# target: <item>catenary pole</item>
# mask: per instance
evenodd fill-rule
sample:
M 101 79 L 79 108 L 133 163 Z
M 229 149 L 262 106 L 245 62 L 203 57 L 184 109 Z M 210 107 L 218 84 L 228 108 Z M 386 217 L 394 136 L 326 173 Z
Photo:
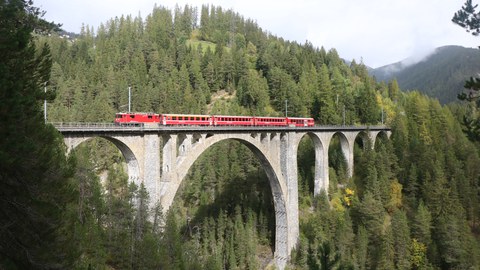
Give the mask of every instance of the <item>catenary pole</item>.
M 44 121 L 46 125 L 47 122 L 47 101 L 46 97 L 47 87 L 46 88 L 47 84 L 47 81 L 45 81 L 44 84 L 44 94 L 45 92 L 44 101 Z
M 128 112 L 131 112 L 131 86 L 129 86 L 128 89 L 128 95 L 129 93 L 128 102 Z

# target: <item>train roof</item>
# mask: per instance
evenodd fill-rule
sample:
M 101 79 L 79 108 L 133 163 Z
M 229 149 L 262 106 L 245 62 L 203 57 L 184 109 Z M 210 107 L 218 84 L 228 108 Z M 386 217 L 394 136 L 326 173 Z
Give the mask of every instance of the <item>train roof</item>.
M 115 114 L 134 114 L 149 115 L 154 115 L 157 113 L 149 112 L 118 112 Z
M 286 117 L 289 119 L 304 119 L 313 120 L 313 118 L 309 117 Z
M 210 117 L 210 115 L 206 115 L 194 114 L 162 114 L 160 115 L 171 116 L 181 116 L 196 117 Z
M 247 116 L 231 115 L 213 115 L 211 116 L 218 117 L 230 117 L 239 118 L 243 118 L 250 117 L 250 118 L 254 116 Z

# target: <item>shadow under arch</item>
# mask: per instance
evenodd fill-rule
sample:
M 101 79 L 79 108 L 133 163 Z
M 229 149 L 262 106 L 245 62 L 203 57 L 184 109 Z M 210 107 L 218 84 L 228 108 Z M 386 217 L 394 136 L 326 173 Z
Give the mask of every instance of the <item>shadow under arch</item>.
M 296 152 L 298 156 L 298 150 L 300 146 L 301 141 L 305 138 L 310 138 L 313 143 L 314 151 L 315 164 L 314 165 L 314 175 L 313 192 L 314 196 L 318 195 L 323 190 L 328 193 L 329 186 L 328 175 L 328 155 L 324 154 L 328 148 L 326 148 L 319 137 L 315 133 L 311 132 L 307 132 L 302 136 L 300 137 L 296 146 Z
M 328 147 L 328 152 L 330 156 L 331 151 L 331 147 L 335 140 L 337 138 L 340 145 L 341 154 L 343 154 L 343 159 L 345 162 L 345 167 L 346 165 L 345 172 L 347 177 L 351 177 L 353 174 L 353 142 L 350 142 L 350 141 L 344 133 L 340 131 L 337 132 L 336 132 L 332 135 L 332 139 L 329 144 Z
M 354 143 L 359 143 L 359 146 L 364 150 L 368 147 L 373 148 L 373 142 L 371 137 L 370 139 L 370 135 L 368 131 L 364 130 L 358 133 L 355 138 Z
M 272 161 L 267 151 L 260 141 L 248 134 L 233 134 L 231 135 L 219 135 L 208 137 L 201 143 L 194 145 L 188 155 L 181 157 L 177 162 L 177 166 L 176 170 L 178 171 L 176 183 L 170 186 L 165 194 L 169 194 L 168 201 L 161 201 L 164 208 L 166 211 L 171 205 L 181 183 L 198 157 L 213 145 L 226 140 L 235 140 L 246 146 L 258 159 L 267 176 L 271 190 L 274 205 L 275 217 L 275 241 L 274 245 L 275 249 L 274 255 L 275 259 L 287 260 L 289 252 L 286 240 L 289 234 L 287 223 L 288 223 L 286 194 L 286 184 L 281 181 L 279 177 L 282 175 L 280 166 L 275 166 L 276 163 Z
M 385 143 L 388 141 L 389 141 L 389 133 L 385 131 L 381 131 L 377 133 L 375 138 L 374 141 L 374 146 L 373 144 L 374 149 L 378 149 L 377 148 L 380 144 Z
M 120 151 L 125 159 L 127 166 L 127 173 L 129 178 L 129 182 L 132 182 L 138 185 L 142 184 L 139 182 L 140 178 L 140 168 L 139 163 L 137 158 L 133 152 L 125 143 L 118 139 L 113 137 L 107 136 L 93 136 L 95 137 L 82 138 L 71 143 L 70 148 L 69 146 L 68 153 L 69 153 L 77 147 L 84 142 L 97 138 L 105 139 L 110 142 L 114 144 Z

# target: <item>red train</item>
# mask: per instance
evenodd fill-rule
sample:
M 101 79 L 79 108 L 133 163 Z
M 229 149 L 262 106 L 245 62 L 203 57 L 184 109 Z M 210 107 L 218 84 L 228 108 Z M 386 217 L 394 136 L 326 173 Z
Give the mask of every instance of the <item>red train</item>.
M 120 125 L 137 125 L 149 123 L 153 124 L 156 123 L 165 126 L 191 125 L 196 126 L 290 126 L 303 127 L 314 126 L 314 122 L 313 118 L 285 117 L 268 117 L 236 116 L 214 115 L 200 115 L 178 114 L 166 114 L 144 113 L 117 113 L 115 119 L 115 124 Z

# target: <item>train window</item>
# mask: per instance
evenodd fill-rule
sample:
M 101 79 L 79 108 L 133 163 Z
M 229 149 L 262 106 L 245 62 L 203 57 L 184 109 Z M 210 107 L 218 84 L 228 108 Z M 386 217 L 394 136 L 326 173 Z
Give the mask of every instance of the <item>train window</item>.
M 130 118 L 134 118 L 135 116 L 134 115 L 130 115 Z
M 150 119 L 152 119 L 152 116 L 150 115 L 146 116 Z

